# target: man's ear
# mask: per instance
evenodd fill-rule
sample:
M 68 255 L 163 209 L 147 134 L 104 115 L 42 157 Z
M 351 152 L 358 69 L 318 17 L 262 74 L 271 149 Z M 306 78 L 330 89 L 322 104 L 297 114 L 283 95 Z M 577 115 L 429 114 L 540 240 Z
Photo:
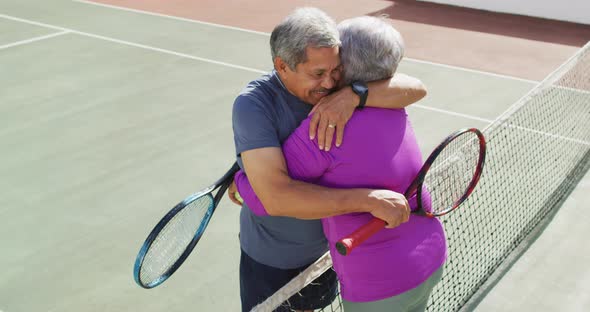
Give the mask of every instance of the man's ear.
M 279 57 L 275 57 L 274 62 L 274 67 L 277 72 L 285 74 L 289 66 Z

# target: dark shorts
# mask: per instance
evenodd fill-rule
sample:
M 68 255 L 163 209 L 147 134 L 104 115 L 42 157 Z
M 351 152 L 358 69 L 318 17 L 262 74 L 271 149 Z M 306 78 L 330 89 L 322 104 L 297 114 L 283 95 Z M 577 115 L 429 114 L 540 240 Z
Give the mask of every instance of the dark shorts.
M 243 312 L 247 312 L 273 294 L 302 271 L 309 265 L 294 269 L 281 269 L 268 266 L 260 263 L 251 258 L 242 250 L 240 264 L 240 292 Z M 310 310 L 322 308 L 329 305 L 336 297 L 338 293 L 337 276 L 331 268 L 298 293 L 293 296 L 275 311 Z

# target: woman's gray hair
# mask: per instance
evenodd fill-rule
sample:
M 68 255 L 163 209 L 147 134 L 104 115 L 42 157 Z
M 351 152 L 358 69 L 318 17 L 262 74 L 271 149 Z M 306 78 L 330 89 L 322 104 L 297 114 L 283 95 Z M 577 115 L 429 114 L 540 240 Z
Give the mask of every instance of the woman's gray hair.
M 344 20 L 338 26 L 340 37 L 342 43 L 340 51 L 340 55 L 343 66 L 343 83 L 348 84 L 354 81 L 369 81 L 385 79 L 393 76 L 404 53 L 404 44 L 400 33 L 382 18 L 367 16 L 363 16 Z
M 278 25 L 274 29 L 271 35 L 270 42 L 272 58 L 274 63 L 275 58 L 279 57 L 294 71 L 297 64 L 307 61 L 306 48 L 309 46 L 314 48 L 331 47 L 340 46 L 339 36 L 336 24 L 325 12 L 315 8 L 307 7 L 297 9 Z

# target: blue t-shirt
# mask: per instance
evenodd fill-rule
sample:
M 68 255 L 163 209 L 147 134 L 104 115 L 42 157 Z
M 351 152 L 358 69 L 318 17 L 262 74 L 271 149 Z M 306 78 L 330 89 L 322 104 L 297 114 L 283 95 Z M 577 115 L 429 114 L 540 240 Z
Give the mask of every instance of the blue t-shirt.
M 290 93 L 284 86 L 275 71 L 249 83 L 236 99 L 234 103 L 232 122 L 238 163 L 242 169 L 241 153 L 248 150 L 267 147 L 279 147 L 307 116 L 313 106 L 302 101 Z M 250 257 L 263 264 L 277 268 L 288 269 L 297 268 L 311 263 L 328 250 L 328 244 L 323 232 L 320 220 L 303 220 L 286 217 L 258 216 L 252 213 L 249 208 L 243 205 L 240 216 L 240 246 Z

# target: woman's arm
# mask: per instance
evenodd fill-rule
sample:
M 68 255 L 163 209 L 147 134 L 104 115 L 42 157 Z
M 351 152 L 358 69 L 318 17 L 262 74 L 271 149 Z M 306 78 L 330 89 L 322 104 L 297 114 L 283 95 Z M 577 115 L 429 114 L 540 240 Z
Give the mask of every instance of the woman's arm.
M 244 170 L 239 170 L 234 177 L 234 181 L 237 191 L 248 208 L 256 215 L 261 216 L 265 216 L 269 215 L 259 198 L 256 195 L 249 182 L 247 177 L 243 171 Z

